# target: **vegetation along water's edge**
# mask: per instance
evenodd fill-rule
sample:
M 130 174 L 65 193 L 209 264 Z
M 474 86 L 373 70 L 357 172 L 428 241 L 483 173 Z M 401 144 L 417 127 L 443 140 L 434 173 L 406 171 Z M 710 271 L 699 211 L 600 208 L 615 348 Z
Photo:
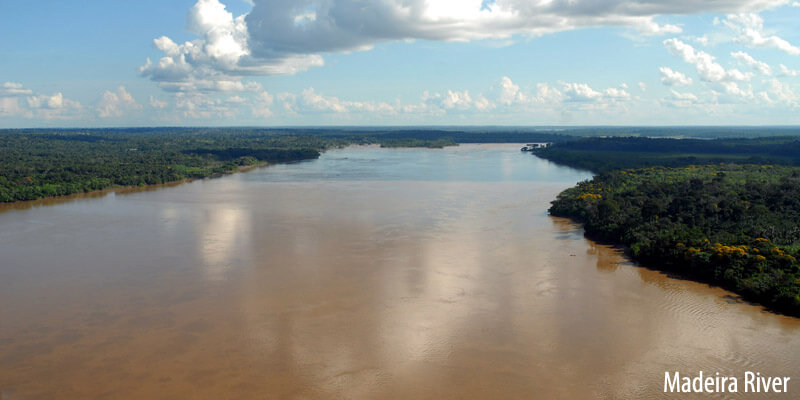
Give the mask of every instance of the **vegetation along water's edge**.
M 207 177 L 235 172 L 243 167 L 316 158 L 320 150 L 335 142 L 311 138 L 257 138 L 199 133 L 186 134 L 111 132 L 74 133 L 47 132 L 30 134 L 26 133 L 4 132 L 0 137 L 0 202 L 12 202 L 90 192 L 109 188 L 154 185 L 170 182 Z
M 419 129 L 334 129 L 286 128 L 280 129 L 252 128 L 110 128 L 106 129 L 44 129 L 0 130 L 0 203 L 6 203 L 92 192 L 112 188 L 145 186 L 215 176 L 239 171 L 241 167 L 300 161 L 317 158 L 326 149 L 353 144 L 378 144 L 384 147 L 414 147 L 437 148 L 465 143 L 546 141 L 557 142 L 570 139 L 567 135 L 552 132 L 482 131 Z
M 579 157 L 586 149 L 557 145 L 537 155 L 548 159 L 571 160 L 566 164 L 600 165 L 600 174 L 559 194 L 549 210 L 552 215 L 571 218 L 583 224 L 587 237 L 624 246 L 632 258 L 646 266 L 671 272 L 689 278 L 722 286 L 741 295 L 744 299 L 762 304 L 773 310 L 800 317 L 800 168 L 793 166 L 795 155 L 770 146 L 777 140 L 786 149 L 798 144 L 791 137 L 740 142 L 746 145 L 761 147 L 761 153 L 751 152 L 764 163 L 754 164 L 728 162 L 696 166 L 674 149 L 686 143 L 673 143 L 676 147 L 665 147 L 670 142 L 656 143 L 667 151 L 656 151 L 632 144 L 634 140 L 613 140 L 595 143 L 597 149 L 588 159 Z M 710 158 L 738 153 L 742 149 L 728 148 L 728 152 L 719 152 L 721 147 L 731 143 L 707 143 L 709 150 L 701 155 Z M 671 159 L 673 167 L 651 166 L 654 159 Z M 623 164 L 631 166 L 623 169 L 609 167 Z M 651 157 L 635 155 L 650 153 Z

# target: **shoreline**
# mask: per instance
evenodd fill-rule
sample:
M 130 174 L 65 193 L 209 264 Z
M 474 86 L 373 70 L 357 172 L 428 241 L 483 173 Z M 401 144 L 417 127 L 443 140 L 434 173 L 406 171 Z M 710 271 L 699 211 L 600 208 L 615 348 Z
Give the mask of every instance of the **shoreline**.
M 773 314 L 792 318 L 800 320 L 800 312 L 793 309 L 773 306 L 738 290 L 738 288 L 731 284 L 724 281 L 705 277 L 698 273 L 693 273 L 685 270 L 670 268 L 661 262 L 650 262 L 636 258 L 632 253 L 630 247 L 622 243 L 604 240 L 600 239 L 585 229 L 584 222 L 575 217 L 567 215 L 558 215 L 547 212 L 551 217 L 560 218 L 565 218 L 580 228 L 583 232 L 583 238 L 596 244 L 610 246 L 619 249 L 622 256 L 634 266 L 661 273 L 672 279 L 682 280 L 694 282 L 722 289 L 730 293 L 736 302 L 742 303 L 758 307 L 765 312 Z
M 800 319 L 800 311 L 794 308 L 776 303 L 771 304 L 764 300 L 767 298 L 748 293 L 731 282 L 709 276 L 704 276 L 702 271 L 695 272 L 684 266 L 670 267 L 666 260 L 653 260 L 641 259 L 633 255 L 631 247 L 621 242 L 610 241 L 602 239 L 595 233 L 586 230 L 585 223 L 578 217 L 566 214 L 555 214 L 548 212 L 551 217 L 565 218 L 580 227 L 583 232 L 584 239 L 589 240 L 597 244 L 611 246 L 619 249 L 625 258 L 637 267 L 659 272 L 664 274 L 670 278 L 695 282 L 726 290 L 736 297 L 736 301 L 756 306 L 769 313 L 793 318 Z
M 0 213 L 7 212 L 13 210 L 23 210 L 38 207 L 59 204 L 79 199 L 101 198 L 106 196 L 111 193 L 123 195 L 142 192 L 159 190 L 165 188 L 174 187 L 199 180 L 206 179 L 212 179 L 235 174 L 248 172 L 260 168 L 277 164 L 264 161 L 249 165 L 243 165 L 226 172 L 191 178 L 184 178 L 177 180 L 155 184 L 151 184 L 139 186 L 114 186 L 102 189 L 58 196 L 44 197 L 31 200 L 24 200 L 0 203 Z

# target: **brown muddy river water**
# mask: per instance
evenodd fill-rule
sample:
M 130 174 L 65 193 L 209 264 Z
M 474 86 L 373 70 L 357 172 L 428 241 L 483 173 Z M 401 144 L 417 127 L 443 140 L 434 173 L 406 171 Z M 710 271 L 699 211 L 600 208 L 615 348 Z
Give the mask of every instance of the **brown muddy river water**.
M 584 240 L 579 225 L 547 216 L 546 209 L 558 192 L 591 175 L 585 172 L 559 167 L 518 151 L 518 145 L 466 145 L 442 150 L 399 150 L 359 147 L 329 151 L 316 161 L 277 166 L 155 190 L 11 207 L 0 213 L 0 399 L 526 399 L 751 398 L 742 385 L 746 370 L 766 376 L 789 376 L 788 393 L 765 395 L 759 398 L 800 398 L 800 320 L 777 315 L 739 301 L 728 292 L 630 265 L 616 250 Z M 739 377 L 739 394 L 663 394 L 665 371 L 695 376 L 700 372 Z

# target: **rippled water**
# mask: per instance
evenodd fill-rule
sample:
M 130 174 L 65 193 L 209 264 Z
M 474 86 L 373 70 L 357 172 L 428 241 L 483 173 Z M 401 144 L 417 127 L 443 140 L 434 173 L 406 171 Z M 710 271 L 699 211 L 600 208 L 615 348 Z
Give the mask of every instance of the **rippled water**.
M 331 398 L 380 399 L 692 398 L 663 392 L 665 371 L 742 376 L 745 371 L 793 377 L 783 398 L 797 398 L 800 388 L 800 326 L 797 319 L 775 315 L 739 301 L 728 292 L 630 265 L 616 250 L 585 240 L 579 227 L 566 220 L 548 217 L 546 209 L 557 193 L 590 175 L 520 153 L 515 145 L 466 145 L 442 150 L 394 150 L 360 147 L 329 151 L 316 161 L 270 167 L 216 179 L 202 180 L 154 191 L 105 193 L 100 197 L 29 203 L 9 207 L 0 214 L 0 399 L 172 399 Z

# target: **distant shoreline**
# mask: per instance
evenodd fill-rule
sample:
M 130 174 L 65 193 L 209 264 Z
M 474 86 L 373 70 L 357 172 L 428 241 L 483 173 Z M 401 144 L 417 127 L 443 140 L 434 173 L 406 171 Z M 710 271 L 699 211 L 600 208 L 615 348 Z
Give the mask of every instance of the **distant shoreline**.
M 44 206 L 59 204 L 78 199 L 102 198 L 111 193 L 120 194 L 128 194 L 159 190 L 164 188 L 175 187 L 188 183 L 200 180 L 217 178 L 244 172 L 248 172 L 258 168 L 274 165 L 277 163 L 262 162 L 256 164 L 240 166 L 232 170 L 222 173 L 212 174 L 200 177 L 184 178 L 177 180 L 155 184 L 150 184 L 139 186 L 115 186 L 92 191 L 55 196 L 46 197 L 30 200 L 23 200 L 11 202 L 4 202 L 0 203 L 0 213 L 15 210 L 21 210 Z

